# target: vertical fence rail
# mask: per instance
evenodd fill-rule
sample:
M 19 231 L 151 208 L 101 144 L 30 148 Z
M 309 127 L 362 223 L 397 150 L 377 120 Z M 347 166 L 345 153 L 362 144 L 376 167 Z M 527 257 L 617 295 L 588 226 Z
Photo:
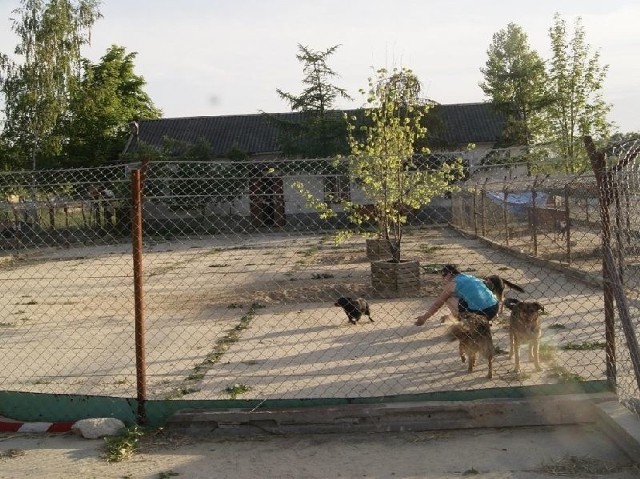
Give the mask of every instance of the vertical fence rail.
M 634 326 L 631 319 L 629 305 L 623 289 L 621 277 L 616 266 L 612 246 L 612 228 L 609 208 L 613 203 L 616 207 L 616 227 L 620 222 L 617 200 L 620 193 L 615 181 L 613 172 L 621 166 L 625 166 L 622 162 L 632 161 L 639 154 L 637 149 L 632 157 L 630 154 L 623 158 L 616 168 L 611 170 L 607 168 L 605 153 L 597 150 L 591 138 L 586 136 L 584 140 L 586 149 L 589 154 L 598 185 L 602 223 L 603 261 L 603 272 L 605 276 L 606 292 L 609 297 L 607 307 L 613 309 L 613 302 L 614 298 L 618 309 L 620 320 L 628 348 L 638 390 L 640 390 L 640 348 Z M 606 317 L 607 325 L 607 331 L 613 328 L 613 311 L 607 311 L 610 317 Z M 615 354 L 615 349 L 611 346 L 613 354 Z M 613 343 L 614 339 L 607 339 Z M 618 228 L 615 235 L 619 234 Z M 615 369 L 611 372 L 615 375 Z

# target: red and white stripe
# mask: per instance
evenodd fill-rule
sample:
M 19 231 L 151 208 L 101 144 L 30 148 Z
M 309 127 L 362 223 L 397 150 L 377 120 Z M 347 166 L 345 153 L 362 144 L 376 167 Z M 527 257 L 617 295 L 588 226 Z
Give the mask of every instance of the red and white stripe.
M 22 422 L 4 418 L 0 418 L 0 432 L 19 432 L 23 433 L 56 432 L 69 432 L 76 421 L 46 422 Z

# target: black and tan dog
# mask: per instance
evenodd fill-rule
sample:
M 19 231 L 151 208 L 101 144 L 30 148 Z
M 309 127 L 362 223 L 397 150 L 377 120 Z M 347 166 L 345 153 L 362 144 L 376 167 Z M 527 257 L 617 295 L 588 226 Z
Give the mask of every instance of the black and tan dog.
M 476 362 L 476 357 L 478 353 L 486 359 L 488 363 L 488 371 L 487 378 L 492 378 L 494 349 L 491 330 L 490 323 L 485 316 L 469 313 L 462 315 L 462 320 L 449 327 L 448 333 L 451 339 L 459 341 L 459 351 L 462 362 L 468 361 L 468 372 L 472 372 Z
M 541 336 L 541 321 L 540 314 L 544 312 L 544 308 L 539 302 L 527 301 L 522 301 L 512 298 L 506 298 L 504 304 L 511 312 L 509 323 L 510 350 L 509 358 L 515 357 L 515 372 L 520 372 L 520 357 L 519 352 L 521 344 L 528 344 L 530 359 L 534 362 L 535 370 L 541 371 L 539 360 L 539 348 Z
M 336 306 L 342 307 L 346 314 L 350 323 L 354 324 L 364 315 L 369 317 L 370 322 L 374 322 L 371 316 L 368 302 L 363 298 L 340 297 L 334 304 Z
M 525 291 L 522 287 L 503 278 L 497 275 L 491 275 L 484 278 L 484 281 L 487 286 L 495 295 L 500 303 L 500 308 L 498 314 L 502 313 L 503 309 L 504 299 L 504 294 L 507 287 L 524 294 Z

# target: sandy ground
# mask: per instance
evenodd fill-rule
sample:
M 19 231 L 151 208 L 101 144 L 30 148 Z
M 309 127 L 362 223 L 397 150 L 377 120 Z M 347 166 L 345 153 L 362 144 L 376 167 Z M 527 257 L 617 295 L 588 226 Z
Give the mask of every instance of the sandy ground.
M 569 279 L 560 273 L 518 260 L 445 229 L 431 229 L 406 236 L 404 254 L 419 259 L 423 270 L 420 293 L 397 299 L 376 298 L 371 291 L 369 266 L 362 239 L 355 238 L 336 246 L 329 237 L 272 235 L 149 243 L 145 248 L 144 311 L 148 390 L 149 399 L 178 397 L 181 391 L 189 391 L 188 399 L 227 399 L 227 387 L 240 383 L 250 388 L 241 398 L 294 398 L 361 397 L 553 383 L 564 377 L 578 377 L 588 380 L 604 378 L 604 349 L 563 350 L 559 345 L 603 342 L 601 293 L 595 288 Z M 6 390 L 135 397 L 135 368 L 131 258 L 127 245 L 44 251 L 2 270 L 3 292 L 0 296 L 2 381 Z M 519 298 L 540 300 L 546 308 L 544 343 L 554 350 L 553 362 L 547 359 L 543 372 L 535 372 L 527 362 L 522 374 L 516 375 L 506 354 L 497 355 L 493 382 L 485 379 L 487 365 L 480 363 L 474 374 L 467 374 L 437 317 L 420 329 L 413 325 L 414 318 L 425 310 L 441 287 L 438 274 L 430 274 L 428 267 L 452 261 L 479 275 L 498 273 L 525 287 L 528 292 Z M 355 328 L 348 324 L 344 313 L 332 304 L 339 295 L 369 297 L 376 322 L 361 321 Z M 503 352 L 507 349 L 507 331 L 496 327 L 494 341 Z M 232 342 L 226 339 L 249 313 L 253 318 Z
M 144 438 L 137 453 L 122 462 L 110 463 L 105 460 L 103 440 L 87 440 L 71 435 L 0 435 L 0 479 L 34 478 L 63 479 L 74 478 L 166 479 L 172 477 L 189 479 L 318 478 L 451 478 L 470 477 L 500 479 L 514 478 L 530 479 L 566 476 L 578 478 L 595 477 L 610 479 L 628 479 L 640 477 L 640 466 L 634 466 L 612 441 L 593 425 L 571 425 L 567 426 L 412 433 L 337 434 L 278 437 L 258 437 L 242 440 L 206 440 L 158 434 Z

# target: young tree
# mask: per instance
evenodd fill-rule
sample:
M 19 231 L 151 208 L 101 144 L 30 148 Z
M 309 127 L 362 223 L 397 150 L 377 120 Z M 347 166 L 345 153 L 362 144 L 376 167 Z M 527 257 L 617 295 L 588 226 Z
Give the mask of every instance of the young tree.
M 31 165 L 24 163 L 22 167 L 48 166 L 44 160 L 60 154 L 64 138 L 60 131 L 60 124 L 68 110 L 70 92 L 79 77 L 81 65 L 80 48 L 89 42 L 91 29 L 96 20 L 101 17 L 98 7 L 98 0 L 22 0 L 19 8 L 13 11 L 16 16 L 12 29 L 21 39 L 14 52 L 22 60 L 14 61 L 4 54 L 1 66 L 3 77 L 1 89 L 5 97 L 5 113 L 6 121 L 3 134 L 12 147 L 23 153 L 30 153 Z
M 558 153 L 565 163 L 564 167 L 567 172 L 583 171 L 589 167 L 589 161 L 582 145 L 582 137 L 586 135 L 598 140 L 607 139 L 611 125 L 606 118 L 611 107 L 602 99 L 602 90 L 608 66 L 601 66 L 598 51 L 592 54 L 585 40 L 585 33 L 580 16 L 576 19 L 571 39 L 565 22 L 558 13 L 554 15 L 554 25 L 549 29 L 552 51 L 549 74 L 550 78 L 549 89 L 554 101 L 548 109 L 547 119 L 551 126 L 553 142 L 556 146 Z
M 304 77 L 302 81 L 306 88 L 298 95 L 286 92 L 279 89 L 276 90 L 280 97 L 289 103 L 292 110 L 302 112 L 302 118 L 300 122 L 279 122 L 283 133 L 281 139 L 283 151 L 289 155 L 313 158 L 318 157 L 326 157 L 347 153 L 346 132 L 346 125 L 343 116 L 332 110 L 338 98 L 350 99 L 345 89 L 336 86 L 331 83 L 331 79 L 338 75 L 327 65 L 328 58 L 337 50 L 339 44 L 322 51 L 315 51 L 305 46 L 299 44 L 297 58 L 303 65 Z
M 140 119 L 155 119 L 161 117 L 161 111 L 157 109 L 144 89 L 146 83 L 142 76 L 136 75 L 134 71 L 134 60 L 137 53 L 126 53 L 124 47 L 112 45 L 97 65 L 84 59 L 82 78 L 72 89 L 68 115 L 63 124 L 66 141 L 60 161 L 60 166 L 97 166 L 117 159 L 129 134 L 128 125 L 130 121 Z
M 429 104 L 420 98 L 421 86 L 419 80 L 410 69 L 402 68 L 389 72 L 385 69 L 377 70 L 377 77 L 369 79 L 369 90 L 361 93 L 366 95 L 365 123 L 358 128 L 355 117 L 349 125 L 349 138 L 350 154 L 347 159 L 350 174 L 369 200 L 374 203 L 380 238 L 386 240 L 394 262 L 399 263 L 401 259 L 401 243 L 408 212 L 428 204 L 433 197 L 455 189 L 452 182 L 462 175 L 461 163 L 447 163 L 434 167 L 420 163 L 416 157 L 416 146 L 427 133 L 421 122 Z M 429 153 L 424 149 L 419 153 Z
M 506 28 L 494 34 L 492 42 L 487 52 L 488 57 L 485 68 L 480 69 L 485 79 L 479 85 L 496 109 L 505 114 L 507 120 L 502 140 L 503 146 L 520 145 L 530 145 L 540 141 L 544 131 L 544 121 L 541 113 L 544 107 L 548 105 L 549 100 L 545 92 L 546 73 L 544 63 L 536 51 L 530 48 L 526 34 L 517 24 L 509 23 Z

